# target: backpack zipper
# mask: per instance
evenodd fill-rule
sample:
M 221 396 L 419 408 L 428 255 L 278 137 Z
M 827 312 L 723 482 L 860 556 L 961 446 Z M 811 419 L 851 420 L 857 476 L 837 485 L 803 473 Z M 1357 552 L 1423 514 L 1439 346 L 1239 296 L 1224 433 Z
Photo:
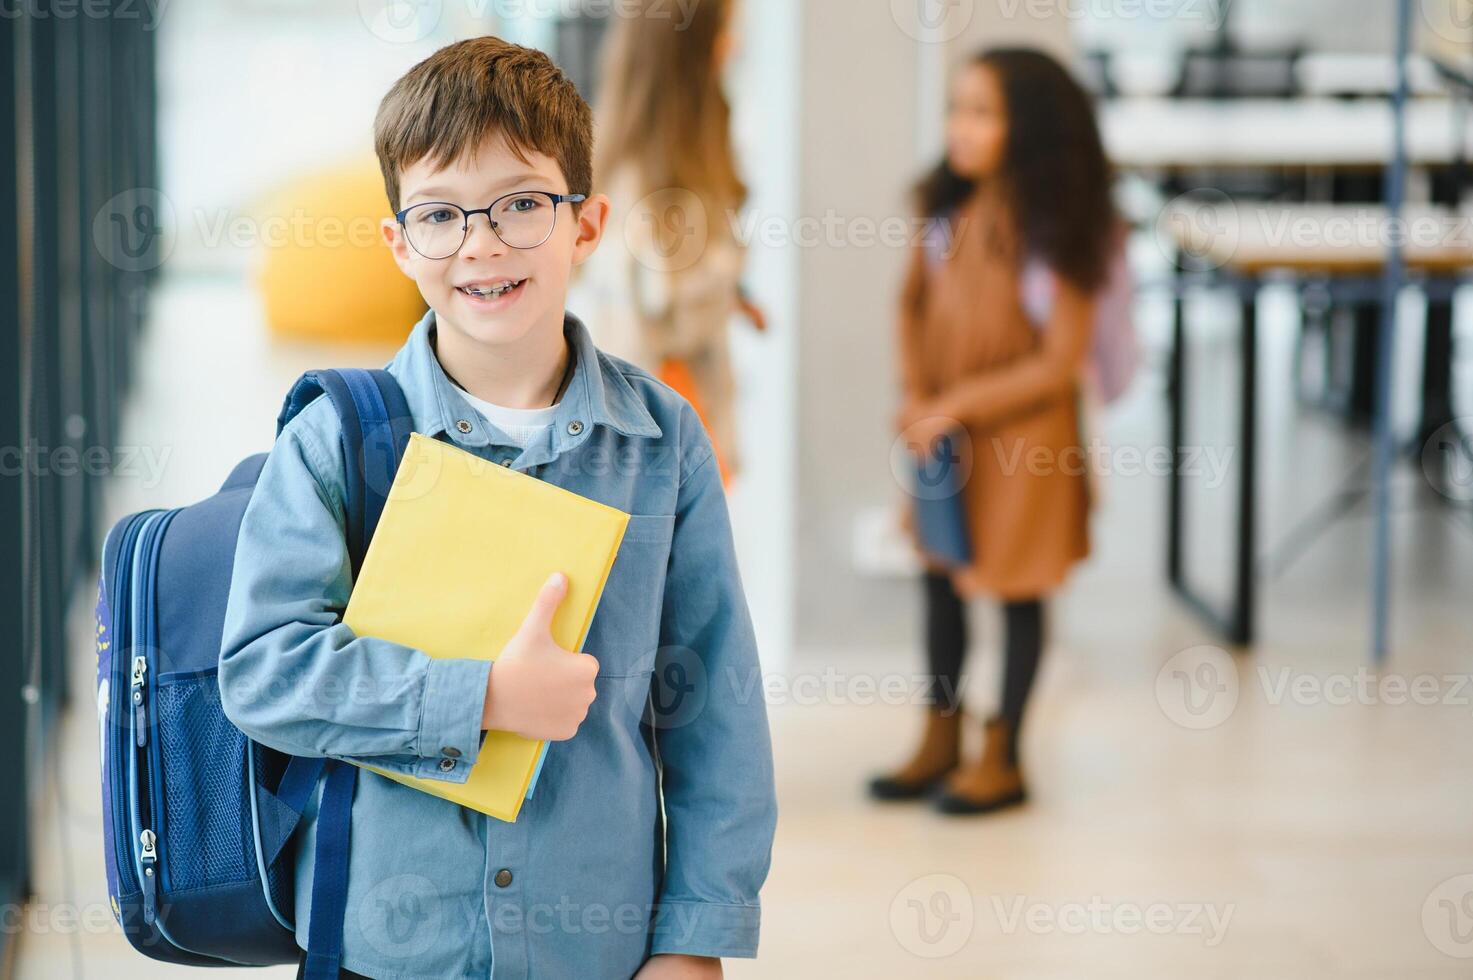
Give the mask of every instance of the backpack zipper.
M 145 769 L 147 738 L 147 708 L 144 692 L 147 663 L 145 655 L 134 656 L 131 678 L 135 751 L 139 752 L 138 771 L 140 775 L 136 795 L 140 802 L 140 823 L 144 822 L 142 800 L 148 783 Z M 146 924 L 152 925 L 156 918 L 157 866 L 157 838 L 154 831 L 145 825 L 139 835 L 142 871 L 141 882 L 143 897 L 143 917 Z
M 159 884 L 158 835 L 152 827 L 154 797 L 148 742 L 148 666 L 146 653 L 135 655 L 132 661 L 131 696 L 134 708 L 133 715 L 135 766 L 134 798 L 139 828 L 138 875 L 143 897 L 143 918 L 146 925 L 154 926 L 157 916 L 157 896 Z M 134 595 L 143 597 L 145 605 L 152 597 L 156 550 L 156 546 L 172 514 L 165 510 L 149 521 L 139 543 L 141 582 L 134 585 Z M 153 649 L 152 610 L 139 609 L 135 624 L 144 650 Z
M 142 890 L 143 894 L 143 914 L 145 923 L 152 925 L 156 918 L 156 871 L 157 863 L 156 836 L 152 830 L 145 829 L 140 833 L 141 857 L 143 868 Z
M 127 786 L 124 791 L 114 794 L 114 837 L 119 876 L 121 891 L 129 879 L 142 886 L 133 854 L 130 808 L 136 813 L 136 791 L 134 808 L 129 807 Z M 147 521 L 150 512 L 145 512 L 133 520 L 126 529 L 118 552 L 116 578 L 117 591 L 119 598 L 131 596 L 133 556 L 140 531 Z M 113 604 L 112 640 L 116 654 L 132 647 L 130 634 L 132 602 L 124 601 Z M 125 767 L 119 773 L 127 773 L 131 756 L 128 715 L 116 718 L 111 742 L 115 753 L 113 765 Z M 115 656 L 114 684 L 121 689 L 125 671 L 130 661 L 123 656 Z M 120 712 L 130 710 L 120 702 L 117 707 Z
M 136 747 L 145 747 L 147 743 L 147 708 L 144 696 L 144 683 L 147 670 L 146 656 L 138 655 L 133 658 L 131 682 L 131 700 L 133 705 L 135 740 Z

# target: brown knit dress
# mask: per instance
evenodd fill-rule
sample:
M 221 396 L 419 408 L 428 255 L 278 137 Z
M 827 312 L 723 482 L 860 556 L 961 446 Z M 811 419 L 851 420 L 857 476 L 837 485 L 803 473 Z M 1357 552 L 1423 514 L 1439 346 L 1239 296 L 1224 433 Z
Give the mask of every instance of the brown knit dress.
M 1079 389 L 1090 340 L 1093 306 L 1090 296 L 1059 279 L 1048 322 L 1036 326 L 1026 315 L 1020 288 L 1021 254 L 1004 202 L 992 191 L 977 191 L 952 214 L 950 243 L 941 259 L 928 261 L 923 246 L 914 246 L 902 296 L 898 327 L 902 393 L 963 424 L 972 467 L 963 491 L 972 544 L 972 564 L 952 571 L 953 582 L 963 596 L 989 595 L 1006 600 L 1047 596 L 1063 582 L 1071 566 L 1089 553 L 1087 456 L 1081 448 Z M 924 554 L 915 544 L 928 571 L 947 567 Z

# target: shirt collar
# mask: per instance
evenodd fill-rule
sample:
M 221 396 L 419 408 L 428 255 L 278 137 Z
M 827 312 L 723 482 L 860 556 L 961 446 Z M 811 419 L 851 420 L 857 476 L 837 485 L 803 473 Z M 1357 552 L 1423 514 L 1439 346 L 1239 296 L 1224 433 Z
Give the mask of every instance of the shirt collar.
M 586 326 L 573 313 L 565 313 L 563 331 L 576 357 L 572 376 L 554 414 L 550 445 L 533 443 L 523 454 L 550 458 L 576 446 L 589 437 L 593 425 L 603 425 L 631 437 L 659 437 L 662 431 L 628 380 L 596 347 Z M 418 431 L 432 437 L 443 433 L 460 446 L 515 445 L 509 437 L 474 411 L 440 365 L 430 342 L 435 326 L 435 312 L 429 309 L 413 329 L 409 338 L 390 366 L 401 382 Z M 545 460 L 523 459 L 525 466 Z

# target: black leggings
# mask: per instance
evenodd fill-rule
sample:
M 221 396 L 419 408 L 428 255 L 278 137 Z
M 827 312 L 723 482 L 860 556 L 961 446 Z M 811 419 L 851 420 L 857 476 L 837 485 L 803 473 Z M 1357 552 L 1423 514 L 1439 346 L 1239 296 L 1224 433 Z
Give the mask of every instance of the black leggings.
M 954 711 L 959 707 L 961 674 L 968 646 L 966 609 L 948 574 L 928 573 L 924 575 L 926 611 L 926 643 L 930 674 L 934 679 L 928 695 L 929 703 Z M 1036 675 L 1043 644 L 1043 602 L 1039 599 L 1004 602 L 1005 634 L 1005 665 L 999 714 L 1016 732 L 1021 726 L 1024 710 Z

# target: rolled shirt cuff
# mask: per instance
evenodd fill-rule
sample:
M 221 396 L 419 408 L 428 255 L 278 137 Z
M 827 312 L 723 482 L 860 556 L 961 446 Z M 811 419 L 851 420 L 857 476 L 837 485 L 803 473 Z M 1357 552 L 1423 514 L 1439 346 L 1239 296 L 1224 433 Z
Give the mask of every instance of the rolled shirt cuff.
M 492 662 L 488 660 L 453 658 L 432 660 L 426 673 L 417 754 L 433 763 L 435 777 L 463 782 L 479 756 L 483 738 L 481 723 Z
M 683 901 L 660 901 L 653 921 L 652 954 L 676 954 L 728 958 L 755 958 L 757 951 L 760 922 L 760 906 Z

